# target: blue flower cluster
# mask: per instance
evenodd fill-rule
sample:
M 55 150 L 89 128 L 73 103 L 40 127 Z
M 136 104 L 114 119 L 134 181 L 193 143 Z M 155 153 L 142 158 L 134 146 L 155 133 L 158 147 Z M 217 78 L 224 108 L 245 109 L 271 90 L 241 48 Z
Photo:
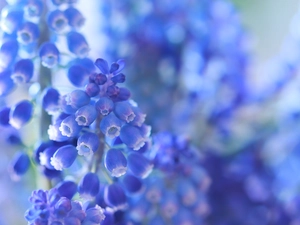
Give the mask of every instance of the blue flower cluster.
M 105 217 L 103 210 L 98 206 L 92 207 L 85 210 L 80 202 L 71 200 L 67 197 L 63 196 L 62 194 L 67 187 L 63 187 L 61 184 L 60 189 L 55 188 L 48 191 L 38 190 L 33 192 L 30 198 L 30 202 L 34 205 L 25 213 L 25 217 L 30 224 L 60 225 L 67 224 L 71 225 L 82 224 L 88 225 L 89 224 L 100 224 Z M 68 190 L 68 194 L 70 193 Z

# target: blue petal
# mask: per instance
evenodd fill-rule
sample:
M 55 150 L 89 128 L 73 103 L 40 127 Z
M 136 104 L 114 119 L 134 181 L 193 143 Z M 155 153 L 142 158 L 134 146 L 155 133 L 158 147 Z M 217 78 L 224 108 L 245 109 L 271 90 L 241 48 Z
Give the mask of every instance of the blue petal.
M 100 70 L 103 74 L 109 74 L 109 67 L 107 61 L 103 59 L 99 58 L 95 61 L 95 64 Z

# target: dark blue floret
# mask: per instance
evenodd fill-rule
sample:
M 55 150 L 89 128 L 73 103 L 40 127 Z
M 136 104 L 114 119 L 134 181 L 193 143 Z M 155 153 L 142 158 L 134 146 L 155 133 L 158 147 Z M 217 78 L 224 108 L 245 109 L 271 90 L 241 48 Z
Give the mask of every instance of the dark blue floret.
M 112 208 L 119 209 L 125 209 L 127 206 L 127 201 L 126 196 L 122 187 L 117 183 L 114 183 L 105 187 L 104 195 L 104 199 L 107 205 L 111 206 Z
M 122 180 L 122 184 L 126 192 L 130 194 L 134 194 L 140 192 L 143 186 L 143 184 L 141 180 L 136 177 L 132 175 L 127 173 L 128 174 L 125 174 Z
M 17 179 L 20 176 L 24 175 L 28 170 L 30 166 L 30 161 L 29 157 L 26 153 L 22 152 L 19 152 L 14 155 L 14 156 L 9 169 L 12 177 Z
M 24 45 L 28 45 L 31 44 L 37 40 L 40 34 L 40 31 L 38 25 L 31 22 L 25 22 L 18 30 L 17 34 L 18 38 L 17 37 L 18 42 Z
M 3 126 L 8 126 L 10 125 L 9 120 L 10 109 L 9 107 L 5 107 L 1 109 L 0 112 L 0 125 Z
M 64 12 L 65 15 L 68 20 L 68 24 L 76 29 L 77 29 L 83 26 L 85 21 L 85 19 L 81 13 L 77 9 L 73 7 L 68 7 Z
M 33 105 L 30 101 L 26 100 L 24 100 L 20 102 L 13 107 L 11 108 L 10 115 L 10 124 L 14 127 L 18 129 L 20 128 L 31 120 L 33 113 Z
M 141 133 L 140 129 L 137 127 L 129 125 L 124 125 L 121 130 L 120 135 L 120 137 L 123 143 L 125 143 L 128 147 L 133 149 L 134 150 L 138 150 L 142 147 L 143 147 L 146 141 L 146 140 Z
M 119 177 L 125 174 L 127 170 L 127 161 L 124 155 L 120 149 L 110 149 L 106 154 L 104 161 L 104 164 L 106 168 L 110 173 L 111 175 L 115 177 Z
M 117 83 L 124 83 L 125 81 L 125 75 L 121 73 L 111 78 L 111 81 L 116 84 Z
M 99 68 L 102 73 L 106 75 L 109 74 L 109 67 L 107 61 L 103 59 L 99 58 L 95 61 L 95 65 Z
M 62 32 L 68 24 L 68 21 L 63 12 L 57 9 L 51 12 L 50 13 L 48 17 L 47 22 L 50 28 L 57 32 Z
M 129 154 L 127 158 L 128 163 L 128 167 L 132 174 L 138 177 L 144 178 L 148 176 L 152 170 L 153 166 L 151 162 L 146 157 L 139 153 L 133 152 Z
M 94 173 L 87 173 L 81 180 L 78 185 L 78 191 L 81 196 L 81 197 L 85 198 L 89 198 L 88 199 L 96 196 L 99 192 L 100 188 L 100 184 L 98 176 Z
M 91 97 L 94 97 L 98 95 L 100 91 L 100 89 L 99 85 L 98 85 L 94 83 L 88 83 L 85 88 L 86 93 Z
M 55 187 L 60 195 L 69 199 L 72 199 L 73 197 L 77 192 L 77 184 L 75 182 L 71 181 L 63 181 L 59 183 L 58 183 Z
M 77 56 L 81 58 L 85 57 L 88 54 L 89 50 L 90 50 L 87 42 L 83 35 L 77 32 L 73 31 L 72 31 L 67 34 L 67 43 L 69 51 L 73 53 Z
M 54 43 L 48 42 L 44 42 L 41 46 L 39 50 L 39 56 L 41 60 L 42 65 L 46 67 L 51 68 L 58 64 L 59 58 L 59 54 L 60 54 L 58 49 Z
M 19 84 L 20 83 L 28 83 L 31 79 L 33 75 L 34 70 L 34 66 L 32 60 L 30 59 L 22 59 L 15 63 L 14 67 L 14 71 L 12 75 L 11 76 L 15 83 Z

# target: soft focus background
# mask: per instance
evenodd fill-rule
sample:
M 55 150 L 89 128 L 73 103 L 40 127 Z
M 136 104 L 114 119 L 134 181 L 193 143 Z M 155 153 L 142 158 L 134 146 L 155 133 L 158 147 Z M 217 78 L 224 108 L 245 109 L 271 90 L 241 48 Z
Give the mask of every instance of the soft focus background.
M 291 31 L 291 22 L 294 16 L 300 9 L 300 0 L 233 0 L 237 10 L 239 12 L 242 23 L 250 35 L 250 40 L 251 57 L 249 69 L 249 80 L 256 87 L 253 89 L 263 90 L 264 86 L 266 80 L 273 80 L 268 75 L 268 67 L 271 60 L 281 52 L 283 44 L 287 36 Z M 25 224 L 23 217 L 24 212 L 29 204 L 27 201 L 28 197 L 33 189 L 34 184 L 30 184 L 26 181 L 32 177 L 34 173 L 29 173 L 20 181 L 16 182 L 12 181 L 7 175 L 6 165 L 13 154 L 13 152 L 2 152 L 0 160 L 0 224 L 2 219 L 4 225 L 9 224 Z M 285 192 L 281 193 L 283 182 L 289 182 L 298 167 L 299 169 L 300 160 L 293 163 L 292 169 L 290 161 L 281 160 L 274 156 L 276 163 L 271 159 L 281 145 L 285 148 L 290 145 L 282 145 L 284 141 L 288 142 L 292 139 L 294 142 L 298 133 L 289 134 L 288 124 L 279 132 L 272 136 L 264 149 L 265 163 L 273 169 L 278 166 L 279 170 L 279 178 L 275 188 L 279 193 L 279 198 L 285 200 L 294 195 L 300 184 L 296 182 L 291 184 L 293 194 Z M 93 46 L 98 46 L 92 49 L 92 56 L 98 57 L 99 52 L 104 52 L 108 41 L 104 39 L 99 38 L 91 40 L 91 37 L 100 36 L 99 30 L 95 29 L 95 21 L 102 23 L 103 17 L 96 14 L 97 9 L 93 4 L 89 5 L 87 1 L 79 0 L 79 8 L 86 17 L 87 20 L 84 32 L 89 33 L 87 38 Z M 259 116 L 256 112 L 264 112 L 263 106 L 268 110 L 276 108 L 285 107 L 285 101 L 290 102 L 294 106 L 294 100 L 290 100 L 289 96 L 288 87 L 284 94 L 278 99 L 272 99 L 270 104 L 259 105 L 239 111 L 241 121 L 245 116 L 249 121 L 257 119 L 247 117 L 255 117 Z M 261 173 L 260 175 L 249 176 L 246 183 L 255 190 L 253 195 L 253 190 L 246 189 L 252 199 L 262 199 L 266 196 L 265 189 L 263 189 L 258 177 L 261 176 L 261 180 L 268 182 Z M 238 159 L 228 166 L 228 174 L 234 176 L 239 168 L 244 156 Z M 224 163 L 214 159 L 208 161 L 214 165 Z M 12 132 L 3 130 L 0 136 L 5 139 L 6 132 Z M 271 116 L 263 114 L 261 120 Z M 5 148 L 4 144 L 0 144 L 0 151 Z M 233 201 L 234 209 L 240 206 Z M 262 215 L 265 211 L 261 210 L 258 214 Z M 277 121 L 277 123 L 285 122 L 283 117 L 282 121 Z M 247 156 L 245 164 L 249 163 Z M 255 143 L 255 150 L 259 143 Z M 297 24 L 300 28 L 300 19 Z M 235 168 L 235 162 L 239 165 Z M 1 4 L 6 2 L 1 0 Z M 296 92 L 291 92 L 292 96 Z M 285 158 L 290 158 L 283 154 Z M 230 188 L 230 185 L 224 187 Z M 299 99 L 299 95 L 295 98 Z M 245 152 L 248 151 L 245 147 Z M 214 222 L 209 223 L 214 225 Z

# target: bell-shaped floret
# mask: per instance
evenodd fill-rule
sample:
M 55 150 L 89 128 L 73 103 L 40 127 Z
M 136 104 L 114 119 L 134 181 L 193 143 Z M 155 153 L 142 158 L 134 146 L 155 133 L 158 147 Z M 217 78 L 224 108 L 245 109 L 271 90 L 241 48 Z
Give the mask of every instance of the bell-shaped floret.
M 118 118 L 116 117 L 114 113 L 111 112 L 111 113 L 103 118 L 100 123 L 100 128 L 103 133 L 104 134 L 108 137 L 110 138 L 114 138 L 120 135 L 121 125 L 122 127 L 122 121 Z
M 32 119 L 34 108 L 33 110 L 33 105 L 30 101 L 26 100 L 24 100 L 20 102 L 13 107 L 11 108 L 10 115 L 10 119 L 9 121 L 12 126 L 18 129 L 19 129 L 31 120 L 31 117 Z
M 52 68 L 57 65 L 57 64 L 59 60 L 59 56 L 60 54 L 58 49 L 54 43 L 48 42 L 44 42 L 41 46 L 39 51 L 39 55 L 42 65 L 48 68 Z
M 90 50 L 90 49 L 86 40 L 84 36 L 78 32 L 72 31 L 67 34 L 67 42 L 69 51 L 75 54 L 76 56 L 81 57 L 81 58 L 86 56 Z
M 22 83 L 28 83 L 31 79 L 33 75 L 34 70 L 34 66 L 33 63 L 31 59 L 20 59 L 14 66 L 14 71 L 11 77 L 15 83 L 19 84 Z
M 120 149 L 110 149 L 106 154 L 104 162 L 104 164 L 106 168 L 110 173 L 111 175 L 115 177 L 119 177 L 125 174 L 127 170 L 127 161 L 124 155 Z
M 90 125 L 94 122 L 98 115 L 94 105 L 85 105 L 77 110 L 75 114 L 75 119 L 78 124 L 78 125 L 83 126 L 88 126 Z
M 96 196 L 99 192 L 100 188 L 100 184 L 98 176 L 94 173 L 90 173 L 87 173 L 81 180 L 78 185 L 78 191 L 81 196 L 81 197 L 85 198 L 90 199 Z
M 95 103 L 95 107 L 97 111 L 101 114 L 105 116 L 109 114 L 113 109 L 114 108 L 114 104 L 112 100 L 110 98 L 106 97 L 100 97 L 98 101 Z
M 132 174 L 138 177 L 145 178 L 152 172 L 153 164 L 143 155 L 137 152 L 133 152 L 129 154 L 127 158 L 128 163 L 128 167 Z
M 100 143 L 99 138 L 95 133 L 87 132 L 86 132 L 78 138 L 77 145 L 76 149 L 78 150 L 78 154 L 86 157 L 92 154 L 97 151 Z
M 117 183 L 113 183 L 105 187 L 104 194 L 104 199 L 107 205 L 117 210 L 122 210 L 126 208 L 127 206 L 127 201 L 126 196 L 122 187 Z
M 77 156 L 77 152 L 76 148 L 72 145 L 66 145 L 64 146 L 59 148 L 55 153 L 51 159 L 51 163 L 57 171 L 58 170 L 62 170 L 71 166 L 74 162 Z

